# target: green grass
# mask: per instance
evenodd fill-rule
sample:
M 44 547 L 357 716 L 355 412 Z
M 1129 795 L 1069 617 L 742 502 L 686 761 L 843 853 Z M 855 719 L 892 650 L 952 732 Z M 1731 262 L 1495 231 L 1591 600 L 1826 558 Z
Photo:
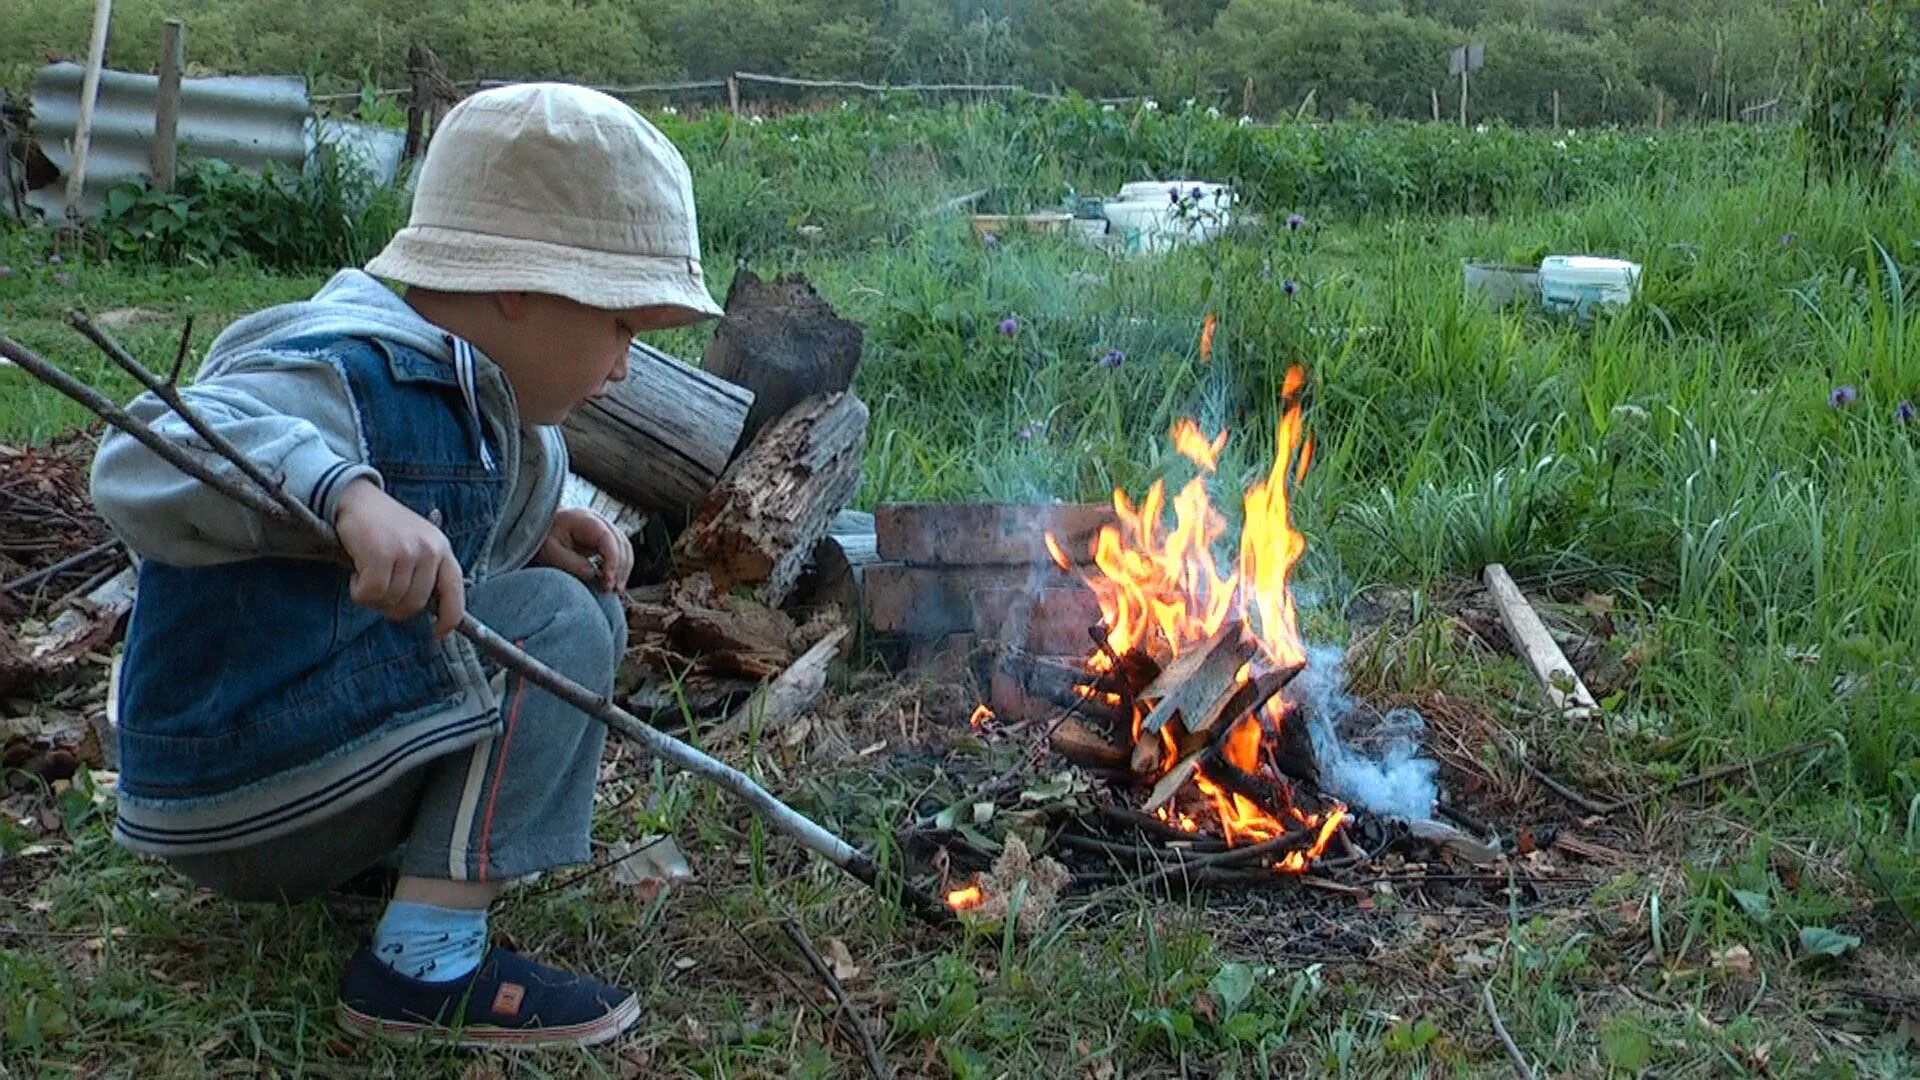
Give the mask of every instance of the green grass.
M 1061 240 L 1011 236 L 990 253 L 956 220 L 919 220 L 912 212 L 962 187 L 951 162 L 851 156 L 835 127 L 802 148 L 807 184 L 772 171 L 787 142 L 771 124 L 755 144 L 693 156 L 722 246 L 708 265 L 804 271 L 867 335 L 858 391 L 873 409 L 861 505 L 904 499 L 1098 497 L 1182 473 L 1165 436 L 1180 415 L 1234 431 L 1216 484 L 1221 502 L 1266 468 L 1282 373 L 1305 363 L 1316 458 L 1294 506 L 1310 550 L 1300 578 L 1316 634 L 1344 637 L 1348 601 L 1389 591 L 1407 605 L 1354 667 L 1358 690 L 1427 707 L 1452 786 L 1475 778 L 1503 825 L 1552 820 L 1629 854 L 1624 864 L 1552 863 L 1578 880 L 1527 898 L 1437 904 L 1406 889 L 1355 899 L 1292 889 L 1269 901 L 1130 902 L 1026 940 L 927 934 L 759 831 L 711 793 L 659 776 L 653 812 L 608 808 L 603 840 L 668 826 L 689 847 L 704 884 L 658 905 L 598 879 L 506 903 L 502 926 L 522 943 L 642 988 L 653 1019 L 621 1053 L 546 1056 L 518 1066 L 529 1075 L 851 1076 L 859 1059 L 817 1013 L 821 998 L 778 927 L 797 912 L 818 942 L 842 938 L 864 973 L 853 988 L 904 1072 L 930 1076 L 1177 1075 L 1497 1076 L 1512 1072 L 1479 1004 L 1483 984 L 1541 1075 L 1913 1076 L 1885 999 L 1914 1008 L 1912 917 L 1920 913 L 1920 502 L 1920 427 L 1895 420 L 1896 402 L 1920 398 L 1912 195 L 1801 186 L 1798 167 L 1773 151 L 1745 160 L 1746 178 L 1676 164 L 1693 180 L 1629 176 L 1578 197 L 1486 215 L 1377 213 L 1343 202 L 1295 234 L 1273 227 L 1151 261 L 1117 261 Z M 6 1061 L 32 1074 L 65 1062 L 115 1075 L 178 1075 L 233 1065 L 283 1073 L 463 1072 L 465 1060 L 348 1048 L 327 1026 L 334 975 L 370 909 L 246 909 L 190 895 L 177 878 L 111 848 L 99 808 L 68 822 L 52 851 L 0 876 L 0 925 L 19 928 L 0 958 Z M 59 323 L 64 308 L 149 308 L 165 316 L 125 334 L 140 354 L 164 363 L 188 314 L 200 349 L 230 316 L 311 291 L 324 277 L 100 262 L 71 247 L 53 268 L 40 233 L 0 239 L 0 324 L 122 397 L 130 390 Z M 867 843 L 963 790 L 983 766 L 964 741 L 928 735 L 965 717 L 929 706 L 917 741 L 901 708 L 848 744 L 890 743 L 871 760 L 768 748 L 754 766 L 785 795 Z M 1524 669 L 1471 633 L 1463 583 L 1488 561 L 1502 561 L 1573 621 L 1590 593 L 1613 604 L 1616 729 L 1577 730 L 1541 715 Z M 1642 301 L 1591 325 L 1462 303 L 1458 261 L 1540 250 L 1626 255 L 1648 267 Z M 1495 727 L 1513 733 L 1559 777 L 1607 798 L 1813 740 L 1829 749 L 1590 829 L 1526 781 L 1493 745 Z M 15 372 L 0 372 L 0 441 L 41 440 L 84 418 Z M 982 143 L 964 152 L 1022 183 L 1066 175 Z M 1864 940 L 1837 962 L 1809 956 L 1801 932 L 1826 927 Z M 663 336 L 663 348 L 697 357 L 706 331 Z M 1212 362 L 1196 357 L 1202 318 L 1220 320 Z M 822 714 L 849 723 L 866 698 L 848 692 Z M 1859 391 L 1850 407 L 1828 404 L 1840 384 Z M 1116 164 L 1082 190 L 1129 178 Z M 1112 347 L 1128 357 L 1116 371 L 1095 362 Z

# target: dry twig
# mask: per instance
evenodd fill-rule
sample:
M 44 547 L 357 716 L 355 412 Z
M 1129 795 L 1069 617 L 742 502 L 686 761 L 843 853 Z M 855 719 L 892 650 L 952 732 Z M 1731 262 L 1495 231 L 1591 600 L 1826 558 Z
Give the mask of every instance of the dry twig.
M 1535 1080 L 1535 1072 L 1508 1032 L 1497 1010 L 1490 984 L 1483 985 L 1482 1001 L 1496 1034 L 1507 1051 L 1514 1064 L 1517 1076 L 1524 1080 Z
M 892 1072 L 881 1055 L 873 1039 L 870 1028 L 863 1014 L 852 1001 L 832 969 L 820 955 L 803 928 L 793 917 L 783 920 L 784 931 L 800 950 L 810 966 L 824 983 L 840 1007 L 839 1017 L 848 1026 L 854 1029 L 861 1046 L 864 1062 L 869 1073 L 876 1080 L 891 1080 Z

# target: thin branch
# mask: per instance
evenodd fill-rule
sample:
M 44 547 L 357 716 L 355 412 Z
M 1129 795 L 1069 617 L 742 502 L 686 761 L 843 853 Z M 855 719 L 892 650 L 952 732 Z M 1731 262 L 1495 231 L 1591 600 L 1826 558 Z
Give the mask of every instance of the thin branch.
M 331 527 L 307 506 L 284 490 L 281 484 L 271 479 L 228 440 L 203 420 L 181 396 L 172 381 L 163 381 L 81 312 L 69 312 L 68 321 L 113 361 L 164 402 L 222 457 L 234 465 L 262 492 L 270 495 L 286 514 L 312 535 L 329 543 L 337 542 Z
M 190 314 L 184 322 L 179 340 L 173 365 L 168 381 L 168 386 L 178 386 L 179 377 L 189 353 L 192 332 L 194 327 L 194 318 Z
M 216 489 L 251 510 L 275 521 L 284 521 L 288 514 L 275 500 L 252 489 L 241 488 L 223 481 L 208 469 L 93 389 L 75 379 L 11 338 L 0 336 L 0 355 L 95 413 L 195 479 Z
M 485 657 L 608 725 L 611 729 L 673 765 L 725 789 L 767 819 L 773 827 L 878 891 L 882 872 L 874 861 L 828 830 L 784 804 L 743 773 L 655 729 L 537 660 L 476 620 L 470 612 L 463 614 L 458 630 Z M 157 435 L 146 425 L 13 340 L 0 335 L 0 354 L 89 408 L 182 471 L 266 517 L 303 526 L 319 541 L 337 549 L 339 543 L 331 528 L 310 512 L 293 515 L 279 500 L 216 475 L 194 461 L 184 449 Z M 902 878 L 894 881 L 906 908 L 934 925 L 950 926 L 956 921 L 949 906 Z M 208 440 L 232 460 L 239 456 L 225 440 Z M 249 470 L 249 478 L 259 484 L 258 469 Z M 276 495 L 292 499 L 276 488 Z
M 1516 1075 L 1523 1080 L 1535 1080 L 1535 1072 L 1508 1032 L 1495 1006 L 1490 983 L 1483 985 L 1482 1001 L 1496 1034 L 1508 1053 L 1515 1067 Z
M 1803 756 L 1826 747 L 1826 741 L 1811 741 L 1779 751 L 1705 772 L 1607 805 L 1601 812 L 1609 815 L 1638 806 L 1659 797 L 1678 793 L 1752 770 L 1777 761 Z
M 893 1074 L 878 1050 L 865 1017 L 849 997 L 836 975 L 820 955 L 803 928 L 794 917 L 788 917 L 782 921 L 785 932 L 800 950 L 810 966 L 825 984 L 840 1007 L 840 1016 L 855 1032 L 859 1040 L 865 1065 L 873 1080 L 891 1080 Z
M 118 538 L 110 538 L 58 562 L 0 585 L 0 592 L 11 592 L 24 595 L 24 591 L 61 574 L 77 568 L 119 546 Z

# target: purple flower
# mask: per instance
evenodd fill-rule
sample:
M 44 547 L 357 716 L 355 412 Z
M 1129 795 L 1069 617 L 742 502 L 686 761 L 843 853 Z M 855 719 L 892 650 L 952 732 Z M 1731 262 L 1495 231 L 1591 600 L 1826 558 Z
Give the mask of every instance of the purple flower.
M 1897 404 L 1894 413 L 1896 421 L 1902 424 L 1912 424 L 1920 413 L 1912 401 L 1904 399 Z
M 1011 337 L 1017 335 L 1020 327 L 1016 317 L 1008 316 L 998 324 L 998 332 L 1004 336 Z
M 1295 295 L 1298 290 L 1298 285 L 1291 277 L 1284 279 L 1282 288 L 1285 295 L 1290 297 Z
M 1116 347 L 1106 351 L 1098 360 L 1098 365 L 1105 369 L 1116 369 L 1124 363 L 1126 358 L 1124 352 Z
M 1790 231 L 1781 236 L 1780 243 L 1783 247 L 1792 245 L 1795 241 L 1797 237 L 1797 233 Z
M 1170 202 L 1176 204 L 1180 202 L 1181 195 L 1177 186 L 1170 186 L 1169 193 Z
M 1191 198 L 1197 202 L 1203 197 L 1203 188 L 1196 186 L 1191 189 Z
M 63 257 L 58 253 L 54 253 L 48 256 L 47 261 L 49 265 L 60 265 L 63 261 Z
M 1017 434 L 1018 440 L 1023 443 L 1029 443 L 1045 434 L 1048 426 L 1044 420 L 1031 420 L 1020 429 Z
M 1857 390 L 1853 387 L 1848 385 L 1843 385 L 1832 388 L 1828 400 L 1830 406 L 1836 408 L 1844 408 L 1854 403 L 1858 396 Z
M 1291 213 L 1286 219 L 1286 226 L 1291 231 L 1297 231 L 1305 225 L 1305 219 L 1300 213 Z
M 990 232 L 982 235 L 982 244 L 985 249 L 989 251 L 997 250 L 1000 243 L 997 236 Z

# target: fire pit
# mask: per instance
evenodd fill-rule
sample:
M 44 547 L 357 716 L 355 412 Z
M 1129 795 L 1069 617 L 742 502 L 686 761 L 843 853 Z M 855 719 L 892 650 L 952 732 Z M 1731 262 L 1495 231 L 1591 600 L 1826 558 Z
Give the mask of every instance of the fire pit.
M 1211 880 L 1281 880 L 1327 864 L 1330 847 L 1350 866 L 1366 857 L 1349 834 L 1360 824 L 1371 839 L 1408 834 L 1408 820 L 1428 836 L 1473 841 L 1431 821 L 1434 765 L 1414 759 L 1404 745 L 1384 762 L 1342 745 L 1331 729 L 1338 716 L 1311 716 L 1309 703 L 1334 700 L 1337 654 L 1309 649 L 1302 636 L 1290 578 L 1307 545 L 1290 521 L 1288 492 L 1307 472 L 1313 451 L 1302 422 L 1303 371 L 1295 367 L 1287 377 L 1272 466 L 1242 497 L 1237 538 L 1227 559 L 1230 523 L 1207 493 L 1228 435 L 1208 435 L 1193 420 L 1182 419 L 1171 432 L 1172 444 L 1197 472 L 1170 499 L 1164 481 L 1154 483 L 1137 504 L 1119 490 L 1097 528 L 1088 528 L 1088 508 L 1070 508 L 1067 530 L 1044 530 L 1045 575 L 1028 575 L 1026 617 L 1009 611 L 1006 581 L 992 612 L 983 612 L 969 641 L 989 656 L 989 701 L 974 711 L 973 726 L 988 732 L 1013 721 L 1045 725 L 1046 743 L 1099 782 L 1091 814 L 1056 833 L 1057 846 L 1101 860 L 1163 865 L 1156 879 L 1204 869 Z M 1045 599 L 1074 577 L 1097 611 L 1076 654 L 1036 650 L 1027 637 L 1053 637 L 1065 604 Z M 1390 814 L 1351 805 L 1336 794 L 1352 786 L 1372 794 L 1393 788 Z M 950 891 L 949 903 L 964 908 L 982 901 L 975 882 Z M 1075 876 L 1080 882 L 1113 877 L 1098 867 Z M 935 545 L 921 544 L 922 557 L 936 558 Z

